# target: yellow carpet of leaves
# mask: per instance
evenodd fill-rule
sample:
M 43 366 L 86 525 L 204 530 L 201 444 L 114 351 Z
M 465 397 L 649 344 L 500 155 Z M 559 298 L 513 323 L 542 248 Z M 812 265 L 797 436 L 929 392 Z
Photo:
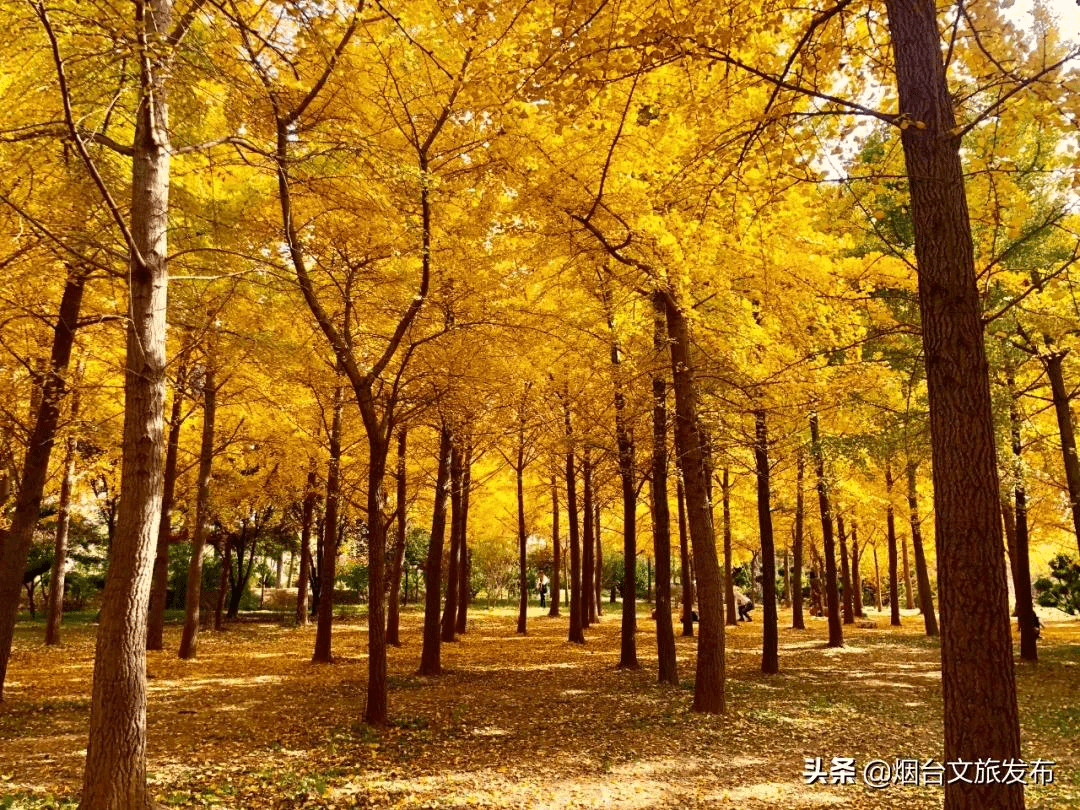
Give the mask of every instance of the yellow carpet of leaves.
M 871 758 L 942 758 L 938 645 L 922 636 L 920 616 L 905 613 L 902 630 L 887 628 L 887 618 L 871 613 L 876 629 L 845 627 L 846 648 L 826 650 L 824 621 L 809 618 L 807 632 L 781 629 L 781 675 L 760 675 L 760 623 L 742 624 L 728 632 L 728 715 L 716 717 L 691 714 L 694 639 L 677 638 L 681 688 L 656 686 L 654 640 L 648 615 L 639 615 L 639 671 L 617 671 L 619 617 L 609 610 L 581 647 L 566 643 L 567 619 L 550 619 L 531 607 L 528 637 L 515 635 L 515 611 L 473 609 L 467 635 L 443 648 L 444 676 L 433 679 L 417 678 L 421 615 L 408 609 L 403 616 L 403 646 L 390 650 L 390 727 L 377 731 L 361 724 L 366 680 L 366 630 L 362 617 L 341 620 L 334 632 L 334 665 L 310 664 L 314 629 L 247 623 L 201 634 L 198 660 L 184 663 L 175 657 L 180 627 L 167 628 L 167 652 L 149 653 L 149 770 L 156 798 L 163 807 L 270 808 L 322 807 L 489 808 L 937 808 L 943 803 L 940 787 L 805 785 L 802 776 L 804 757 L 854 756 L 859 766 Z M 41 646 L 39 625 L 19 626 L 5 704 L 0 705 L 0 808 L 72 807 L 80 784 L 87 729 L 94 625 L 70 626 L 60 649 Z M 1037 666 L 1017 666 L 1025 757 L 1056 760 L 1054 784 L 1027 790 L 1028 808 L 1080 808 L 1080 622 L 1057 621 L 1046 626 Z

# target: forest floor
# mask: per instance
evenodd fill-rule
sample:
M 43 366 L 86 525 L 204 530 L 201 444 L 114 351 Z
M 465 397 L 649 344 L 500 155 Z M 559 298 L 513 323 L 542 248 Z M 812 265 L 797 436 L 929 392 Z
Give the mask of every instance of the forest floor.
M 943 759 L 938 643 L 922 637 L 920 616 L 906 612 L 899 631 L 871 610 L 876 629 L 845 627 L 845 648 L 825 649 L 826 622 L 809 618 L 807 631 L 780 630 L 781 675 L 760 675 L 761 617 L 727 631 L 727 715 L 704 716 L 691 713 L 694 639 L 677 637 L 681 687 L 657 686 L 655 645 L 645 605 L 638 617 L 639 671 L 618 671 L 619 618 L 609 606 L 583 647 L 566 643 L 567 618 L 549 619 L 532 606 L 527 638 L 515 635 L 514 610 L 471 610 L 468 634 L 443 648 L 443 677 L 417 678 L 421 615 L 410 609 L 403 616 L 403 646 L 389 652 L 391 726 L 377 731 L 362 724 L 366 678 L 366 635 L 362 617 L 344 620 L 334 630 L 335 665 L 309 664 L 315 629 L 245 623 L 201 634 L 197 661 L 177 660 L 179 625 L 167 627 L 167 652 L 149 653 L 149 771 L 156 800 L 164 807 L 275 808 L 322 807 L 437 808 L 477 807 L 758 808 L 936 808 L 942 806 L 942 787 L 891 785 L 878 791 L 863 785 L 862 766 L 871 759 Z M 19 624 L 5 702 L 0 707 L 0 808 L 70 808 L 80 785 L 88 721 L 94 625 L 71 623 L 59 648 L 42 647 L 40 623 Z M 1080 808 L 1080 622 L 1048 622 L 1037 665 L 1017 666 L 1025 759 L 1056 760 L 1053 785 L 1027 788 L 1028 808 Z M 804 757 L 822 757 L 826 770 L 835 755 L 856 759 L 856 784 L 804 784 Z

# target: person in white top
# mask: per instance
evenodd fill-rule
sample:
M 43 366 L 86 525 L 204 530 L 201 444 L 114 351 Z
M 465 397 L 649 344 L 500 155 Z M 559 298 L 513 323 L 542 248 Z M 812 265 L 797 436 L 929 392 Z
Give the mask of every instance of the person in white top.
M 746 596 L 739 588 L 734 588 L 735 599 L 739 617 L 738 621 L 751 621 L 749 614 L 754 608 L 754 604 L 751 599 Z

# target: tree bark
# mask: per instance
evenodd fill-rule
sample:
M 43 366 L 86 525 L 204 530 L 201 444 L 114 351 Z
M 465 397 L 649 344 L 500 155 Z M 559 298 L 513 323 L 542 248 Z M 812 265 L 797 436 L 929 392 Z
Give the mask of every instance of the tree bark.
M 186 357 L 182 355 L 177 370 L 177 375 L 174 387 L 163 477 L 162 512 L 159 525 L 148 616 L 147 650 L 163 650 L 163 636 L 168 584 L 168 562 L 172 523 L 171 516 L 174 499 L 177 474 L 179 437 L 184 419 L 183 412 L 184 391 L 186 383 Z
M 432 518 L 432 527 L 425 568 L 425 606 L 423 643 L 419 674 L 423 676 L 436 676 L 441 674 L 441 635 L 440 630 L 441 570 L 446 524 L 446 504 L 448 492 L 450 459 L 453 441 L 449 427 L 444 422 L 440 432 L 440 442 Z
M 849 564 L 847 540 L 843 515 L 839 508 L 836 518 L 837 533 L 839 542 L 839 550 L 841 565 L 841 579 L 843 590 L 843 624 L 854 624 L 853 590 Z
M 923 615 L 926 636 L 938 636 L 938 627 L 923 545 L 918 507 L 916 483 L 916 466 L 910 461 L 907 467 L 908 499 L 911 525 L 912 543 L 914 550 L 920 609 Z M 998 515 L 998 511 L 995 507 L 995 519 Z M 1000 520 L 998 526 L 1000 531 Z
M 557 476 L 554 472 L 551 479 L 552 517 L 552 532 L 553 550 L 551 596 L 551 603 L 548 616 L 553 617 L 560 617 L 561 587 L 560 575 L 561 553 L 561 542 L 559 528 L 559 506 Z
M 53 563 L 51 569 L 47 602 L 47 616 L 44 644 L 49 645 L 60 644 L 60 635 L 66 572 L 71 496 L 74 483 L 77 441 L 73 432 L 67 439 L 57 516 L 57 525 L 55 535 Z M 79 402 L 78 389 L 72 392 L 70 415 L 71 430 L 74 431 L 79 412 Z
M 891 466 L 887 461 L 885 471 L 885 475 L 887 495 L 887 536 L 889 560 L 889 578 L 891 626 L 901 627 L 899 601 L 898 566 L 898 554 L 894 511 L 892 501 L 892 492 L 894 481 L 892 474 Z
M 456 616 L 458 599 L 461 531 L 463 466 L 462 449 L 459 443 L 455 442 L 451 450 L 450 473 L 451 484 L 450 497 L 451 502 L 450 545 L 445 606 L 441 622 L 441 638 L 443 642 L 456 642 Z
M 930 417 L 938 574 L 942 613 L 942 668 L 945 760 L 1019 759 L 1021 750 L 999 507 L 999 486 L 980 295 L 977 288 L 973 248 L 953 105 L 947 82 L 935 5 L 931 0 L 885 0 L 892 39 L 901 112 L 915 124 L 900 131 L 909 184 Z M 1023 785 L 988 782 L 982 785 L 953 781 L 945 786 L 945 810 L 992 807 L 1007 810 L 1024 807 Z
M 685 487 L 690 535 L 697 578 L 697 593 L 699 601 L 699 638 L 693 709 L 698 712 L 721 713 L 725 711 L 724 606 L 720 565 L 717 557 L 708 482 L 706 476 L 698 417 L 697 396 L 688 326 L 683 313 L 672 298 L 660 293 L 663 297 L 668 328 L 676 408 L 675 428 L 676 444 Z
M 860 572 L 860 550 L 858 542 L 857 522 L 853 517 L 851 532 L 851 576 L 853 592 L 853 604 L 855 617 L 865 618 L 862 588 L 862 580 Z
M 593 501 L 591 456 L 589 450 L 585 449 L 582 456 L 582 514 L 583 518 L 582 535 L 582 586 L 581 597 L 582 601 L 581 612 L 583 629 L 587 629 L 591 624 L 596 622 L 595 595 L 595 572 L 594 568 L 595 542 Z
M 332 659 L 332 636 L 334 593 L 338 547 L 340 483 L 341 439 L 343 406 L 343 386 L 339 383 L 334 386 L 331 427 L 329 438 L 329 453 L 323 536 L 321 542 L 322 552 L 319 577 L 320 585 L 315 645 L 312 659 L 313 663 L 330 663 Z M 374 544 L 369 542 L 369 555 Z M 369 614 L 369 631 L 372 622 Z
M 1026 489 L 1026 484 L 1022 459 L 1021 422 L 1015 391 L 1015 383 L 1010 373 L 1007 382 L 1010 399 L 1010 432 L 1013 468 L 1015 511 L 1014 555 L 1015 573 L 1014 586 L 1016 601 L 1016 610 L 1020 634 L 1020 655 L 1022 660 L 1038 661 L 1036 618 L 1031 596 L 1031 584 Z
M 466 444 L 463 460 L 462 487 L 462 500 L 460 534 L 459 581 L 456 631 L 460 635 L 467 632 L 467 610 L 471 598 L 470 583 L 470 571 L 471 561 L 468 546 L 468 521 L 470 505 L 471 482 L 472 446 L 471 441 Z
M 1052 397 L 1059 430 L 1074 531 L 1080 549 L 1080 459 L 1078 459 L 1073 418 L 1071 413 L 1069 397 L 1063 376 L 1063 363 L 1067 350 L 1040 356 L 1047 373 L 1051 388 Z
M 815 464 L 820 515 L 822 527 L 823 553 L 825 565 L 825 592 L 829 631 L 828 647 L 843 647 L 843 634 L 840 611 L 832 520 L 827 483 L 825 478 L 823 453 L 820 440 L 817 413 L 811 413 L 810 420 L 812 452 Z
M 203 558 L 206 538 L 206 526 L 209 520 L 209 492 L 214 446 L 214 437 L 216 422 L 216 376 L 213 367 L 207 366 L 203 384 L 204 408 L 197 485 L 195 523 L 193 531 L 191 559 L 188 572 L 185 605 L 185 617 L 178 657 L 186 660 L 196 657 L 201 603 Z
M 85 283 L 85 274 L 81 271 L 70 271 L 62 295 L 57 323 L 54 328 L 51 354 L 47 372 L 41 386 L 41 393 L 26 448 L 14 511 L 6 535 L 0 534 L 0 651 L 0 702 L 3 698 L 3 690 L 23 583 L 23 577 L 40 511 L 52 451 L 55 441 L 62 401 L 67 387 L 67 375 Z
M 601 530 L 601 504 L 596 500 L 594 507 L 595 555 L 594 561 L 595 577 L 595 592 L 594 596 L 597 619 L 603 615 L 602 599 L 603 583 L 603 556 Z
M 386 532 L 384 517 L 386 495 L 384 482 L 392 432 L 389 428 L 384 432 L 368 432 L 367 507 L 369 539 L 368 548 L 369 579 L 368 620 L 368 678 L 364 722 L 372 726 L 384 726 L 388 719 L 388 695 L 386 629 L 386 568 L 385 564 Z
M 793 543 L 792 582 L 791 600 L 792 606 L 792 629 L 805 630 L 802 587 L 803 570 L 804 517 L 805 513 L 804 498 L 805 455 L 801 447 L 797 452 L 796 502 L 794 539 Z
M 562 397 L 563 401 L 566 446 L 565 467 L 567 494 L 567 512 L 570 554 L 570 583 L 569 606 L 570 611 L 568 640 L 573 643 L 585 643 L 581 612 L 581 555 L 576 488 L 573 437 L 569 397 L 568 391 L 564 389 Z
M 721 491 L 722 497 L 724 573 L 724 593 L 727 625 L 738 626 L 738 617 L 735 603 L 733 570 L 733 558 L 730 501 L 731 484 L 729 478 L 729 468 L 725 466 L 722 473 Z
M 298 578 L 295 619 L 298 626 L 307 626 L 309 622 L 308 593 L 311 577 L 311 558 L 310 543 L 316 503 L 318 496 L 316 490 L 316 470 L 313 459 L 307 475 L 305 493 L 302 505 L 300 547 L 300 568 Z
M 517 461 L 515 468 L 517 501 L 517 523 L 519 566 L 519 606 L 517 626 L 517 634 L 527 635 L 528 588 L 527 581 L 527 536 L 525 518 L 524 491 L 524 479 L 525 456 L 524 415 L 520 427 Z
M 396 484 L 396 534 L 389 574 L 390 584 L 387 613 L 386 643 L 396 647 L 400 645 L 400 622 L 401 584 L 406 544 L 407 516 L 406 495 L 406 468 L 407 430 L 403 425 L 398 432 Z
M 667 388 L 662 365 L 657 363 L 652 382 L 653 406 L 653 435 L 652 439 L 651 480 L 653 499 L 653 545 L 656 558 L 657 578 L 655 611 L 659 682 L 678 686 L 678 678 L 674 631 L 672 623 L 671 582 L 670 515 L 667 484 L 668 457 L 667 442 Z M 666 314 L 658 308 L 654 308 L 654 349 L 658 360 L 663 358 L 667 345 Z
M 680 550 L 680 579 L 682 590 L 682 636 L 687 637 L 693 637 L 694 633 L 693 610 L 693 583 L 690 567 L 684 491 L 681 474 L 677 472 L 677 504 Z
M 771 508 L 770 475 L 768 455 L 768 440 L 766 414 L 762 408 L 755 411 L 755 455 L 757 479 L 757 501 L 762 560 L 763 642 L 763 648 L 761 669 L 763 673 L 772 674 L 779 672 L 778 653 L 778 626 L 776 591 L 775 551 Z

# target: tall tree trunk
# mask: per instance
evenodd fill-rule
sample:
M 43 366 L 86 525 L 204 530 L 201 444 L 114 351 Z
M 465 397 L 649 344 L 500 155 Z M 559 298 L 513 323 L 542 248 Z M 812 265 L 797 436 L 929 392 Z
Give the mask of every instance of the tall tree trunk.
M 462 449 L 459 443 L 455 442 L 451 450 L 450 473 L 451 483 L 450 498 L 451 502 L 450 545 L 445 606 L 441 622 L 441 637 L 443 642 L 456 642 L 456 616 L 460 578 L 459 574 L 460 556 L 462 504 L 463 456 Z
M 313 663 L 330 663 L 332 659 L 332 634 L 334 594 L 338 545 L 340 484 L 340 469 L 342 437 L 343 387 L 337 382 L 333 394 L 331 427 L 329 439 L 329 454 L 324 519 L 319 578 L 320 586 L 315 644 L 312 659 Z M 369 553 L 373 544 L 369 544 Z M 369 633 L 371 620 L 369 615 Z
M 620 668 L 636 669 L 639 665 L 636 654 L 636 560 L 637 554 L 636 535 L 637 490 L 635 480 L 635 449 L 631 433 L 626 421 L 627 411 L 621 368 L 622 354 L 615 330 L 613 313 L 608 299 L 608 325 L 612 335 L 611 358 L 615 380 L 614 402 L 615 406 L 615 429 L 623 513 L 623 571 L 622 594 Z
M 300 561 L 295 618 L 297 626 L 306 626 L 309 622 L 308 593 L 311 577 L 311 558 L 310 543 L 317 497 L 316 486 L 317 476 L 313 458 L 307 476 L 305 493 L 302 505 L 300 547 Z
M 225 608 L 229 582 L 231 575 L 233 552 L 232 534 L 224 535 L 221 556 L 222 560 L 216 596 L 216 603 L 214 615 L 214 631 L 222 631 L 224 628 Z
M 766 414 L 762 408 L 755 411 L 755 455 L 757 479 L 757 495 L 758 517 L 761 542 L 762 566 L 763 634 L 762 672 L 768 674 L 779 673 L 778 652 L 778 625 L 776 591 L 775 551 L 770 496 L 770 475 L 768 455 L 768 440 Z
M 885 471 L 887 498 L 887 536 L 889 560 L 889 577 L 891 625 L 899 627 L 901 623 L 899 603 L 898 562 L 898 554 L 894 510 L 892 502 L 892 492 L 894 481 L 892 474 L 891 464 L 887 461 Z
M 674 631 L 672 623 L 671 582 L 670 516 L 667 485 L 668 458 L 667 441 L 667 388 L 662 364 L 657 362 L 652 382 L 653 406 L 653 435 L 652 439 L 651 480 L 653 499 L 653 545 L 656 558 L 657 578 L 655 611 L 659 682 L 678 686 L 678 679 Z M 658 360 L 663 360 L 667 342 L 666 318 L 664 312 L 654 308 L 654 349 Z
M 446 506 L 448 491 L 450 460 L 452 451 L 453 439 L 448 426 L 444 423 L 441 428 L 437 475 L 432 516 L 432 527 L 425 567 L 425 606 L 423 644 L 419 674 L 423 676 L 436 676 L 441 674 L 441 635 L 440 631 L 441 571 L 446 525 Z
M 854 612 L 857 617 L 865 617 L 862 588 L 862 580 L 860 572 L 860 550 L 858 542 L 857 522 L 853 517 L 851 532 L 851 575 L 853 594 Z
M 825 564 L 825 592 L 829 631 L 828 647 L 843 647 L 843 633 L 841 621 L 835 557 L 835 546 L 828 488 L 824 470 L 824 460 L 819 433 L 818 418 L 816 412 L 810 415 L 811 442 L 817 480 L 817 487 L 822 529 L 823 553 Z
M 1027 514 L 1026 486 L 1022 458 L 1021 423 L 1014 381 L 1010 373 L 1007 379 L 1010 402 L 1010 432 L 1013 467 L 1015 510 L 1015 551 L 1013 555 L 1016 572 L 1014 582 L 1017 615 L 1020 634 L 1020 654 L 1022 660 L 1033 661 L 1038 660 L 1036 618 L 1032 601 L 1029 550 L 1029 532 Z
M 601 530 L 601 505 L 597 500 L 594 505 L 595 556 L 594 560 L 595 578 L 595 592 L 594 596 L 597 619 L 603 614 L 602 600 L 603 582 L 603 556 Z
M 66 281 L 55 327 L 48 371 L 41 385 L 41 392 L 26 448 L 14 511 L 6 536 L 0 535 L 0 701 L 3 697 L 3 690 L 23 583 L 23 577 L 38 519 L 52 451 L 67 383 L 66 376 L 73 346 L 85 282 L 85 274 L 81 271 L 71 271 Z
M 168 584 L 168 562 L 172 523 L 171 518 L 177 474 L 179 437 L 183 421 L 183 404 L 186 381 L 186 356 L 182 355 L 177 370 L 177 375 L 174 387 L 163 477 L 162 510 L 159 526 L 154 564 L 148 617 L 147 650 L 163 650 L 163 636 Z
M 586 629 L 597 620 L 595 604 L 595 571 L 594 567 L 595 555 L 595 540 L 592 477 L 592 468 L 590 452 L 587 448 L 583 453 L 582 468 L 582 485 L 583 489 L 582 508 L 583 520 L 582 537 L 582 627 Z
M 202 575 L 204 551 L 206 539 L 206 526 L 209 520 L 209 500 L 216 421 L 216 377 L 214 369 L 207 365 L 203 383 L 203 420 L 197 484 L 195 524 L 193 529 L 192 546 L 186 588 L 185 617 L 178 657 L 185 660 L 193 658 L 197 655 L 197 639 L 200 622 L 200 612 L 202 593 Z
M 564 389 L 562 398 L 563 402 L 566 446 L 565 467 L 567 494 L 567 512 L 570 554 L 569 632 L 568 641 L 575 643 L 585 643 L 581 612 L 581 555 L 576 488 L 574 450 L 570 406 L 568 390 Z
M 684 480 L 690 534 L 697 577 L 697 593 L 699 601 L 699 637 L 693 709 L 700 712 L 721 713 L 725 710 L 724 611 L 721 570 L 716 552 L 711 503 L 703 456 L 690 339 L 685 317 L 672 298 L 664 295 L 662 301 L 666 310 L 673 375 L 676 410 L 675 427 L 676 445 Z
M 460 537 L 459 580 L 456 631 L 460 635 L 467 631 L 467 610 L 471 598 L 470 581 L 471 560 L 468 547 L 468 522 L 470 503 L 472 452 L 471 439 L 466 445 L 463 461 L 462 486 L 462 499 Z
M 515 468 L 517 501 L 517 522 L 519 569 L 519 607 L 517 627 L 517 633 L 523 635 L 527 634 L 528 587 L 527 582 L 527 536 L 525 518 L 524 491 L 524 483 L 523 479 L 525 463 L 524 430 L 524 415 L 520 428 L 517 461 Z
M 722 497 L 724 571 L 724 593 L 727 625 L 738 626 L 738 616 L 736 608 L 734 590 L 732 537 L 730 503 L 731 486 L 729 476 L 729 468 L 725 466 L 722 473 L 721 491 Z
M 1001 509 L 1010 569 L 1014 590 L 1014 598 L 1020 594 L 1021 589 L 1019 585 L 1018 572 L 1016 562 L 1016 530 L 1015 515 L 1012 505 L 1012 495 L 1005 494 L 1002 500 Z M 1012 616 L 1018 616 L 1018 605 L 1014 604 Z
M 687 637 L 693 637 L 694 633 L 693 610 L 693 580 L 691 575 L 689 554 L 684 491 L 681 473 L 677 473 L 677 505 L 680 548 L 680 579 L 682 590 L 682 636 Z
M 67 439 L 57 516 L 53 561 L 51 569 L 47 602 L 47 615 L 45 635 L 45 645 L 59 645 L 65 585 L 71 497 L 74 483 L 77 441 L 73 431 Z M 79 414 L 79 393 L 77 389 L 72 393 L 70 414 L 71 430 L 74 431 Z
M 839 550 L 841 565 L 841 579 L 843 590 L 843 624 L 854 624 L 853 590 L 850 572 L 847 541 L 843 514 L 839 509 L 836 518 L 837 533 L 839 542 Z
M 905 609 L 912 610 L 915 606 L 915 601 L 914 596 L 915 590 L 912 577 L 907 539 L 905 535 L 901 540 L 904 584 L 905 596 Z
M 873 548 L 874 556 L 875 580 L 875 606 L 878 613 L 883 612 L 881 581 L 877 545 L 875 544 Z
M 1071 512 L 1077 543 L 1080 548 L 1080 459 L 1078 459 L 1073 418 L 1071 413 L 1069 397 L 1063 376 L 1063 362 L 1067 351 L 1059 351 L 1041 356 L 1051 387 L 1052 397 L 1059 430 Z
M 805 455 L 801 447 L 797 452 L 796 504 L 795 519 L 795 534 L 793 543 L 792 582 L 791 600 L 792 606 L 792 628 L 801 630 L 805 629 L 805 624 L 803 612 L 803 596 L 802 591 L 803 567 L 804 519 L 805 511 L 804 498 Z
M 552 515 L 552 537 L 553 549 L 551 587 L 551 603 L 548 616 L 557 618 L 560 614 L 561 590 L 560 570 L 561 556 L 561 542 L 559 528 L 559 507 L 557 475 L 552 472 L 551 483 Z
M 386 568 L 385 564 L 386 532 L 384 517 L 386 497 L 384 483 L 392 433 L 371 432 L 367 433 L 369 456 L 367 490 L 369 586 L 368 613 L 368 678 L 364 722 L 372 726 L 384 726 L 388 718 L 388 693 L 386 627 Z
M 915 125 L 901 130 L 909 184 L 930 417 L 938 574 L 942 613 L 942 667 L 945 761 L 1020 758 L 1021 748 L 999 509 L 999 486 L 980 296 L 977 285 L 960 147 L 943 58 L 935 4 L 930 0 L 885 0 L 893 46 L 900 109 Z M 945 786 L 945 810 L 992 807 L 1007 810 L 1024 807 L 1023 785 L 987 782 L 981 785 L 955 781 Z
M 396 534 L 389 574 L 390 580 L 390 587 L 387 612 L 387 620 L 386 643 L 396 647 L 401 645 L 399 628 L 400 622 L 401 584 L 406 544 L 407 517 L 406 496 L 406 468 L 407 430 L 403 425 L 398 432 L 396 483 Z
M 914 463 L 909 461 L 907 468 L 908 500 L 917 579 L 918 583 L 919 605 L 923 615 L 926 636 L 938 636 L 938 627 L 923 544 L 918 506 L 916 483 L 916 468 Z M 1000 532 L 999 511 L 995 507 L 995 518 Z

